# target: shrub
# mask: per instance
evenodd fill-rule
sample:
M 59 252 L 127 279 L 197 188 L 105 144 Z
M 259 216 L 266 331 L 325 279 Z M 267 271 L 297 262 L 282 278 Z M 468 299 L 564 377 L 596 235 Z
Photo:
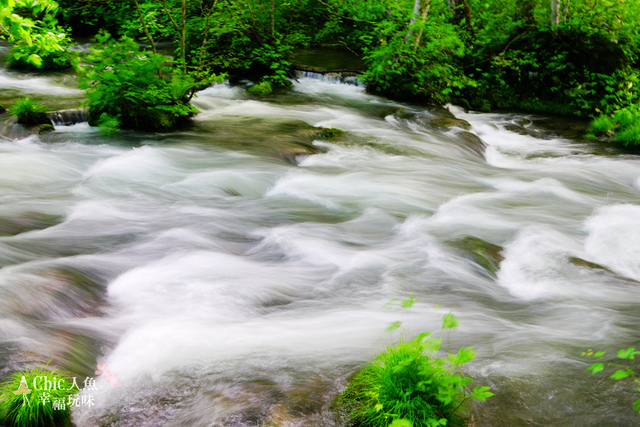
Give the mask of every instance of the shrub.
M 44 106 L 33 101 L 27 97 L 18 101 L 11 109 L 13 114 L 17 116 L 18 123 L 28 126 L 43 124 L 51 124 L 51 122 Z
M 111 40 L 108 33 L 104 32 L 95 38 L 102 44 L 100 48 L 94 49 L 86 60 L 90 65 L 82 68 L 81 88 L 87 89 L 89 112 L 89 124 L 95 126 L 103 117 L 110 118 L 109 123 L 119 123 L 119 127 L 151 131 L 171 129 L 192 117 L 199 111 L 189 102 L 197 89 L 220 80 L 220 77 L 214 76 L 198 81 L 192 76 L 173 66 L 171 58 L 141 50 L 139 45 L 130 38 L 124 37 L 117 41 Z
M 589 126 L 589 131 L 596 135 L 606 135 L 615 129 L 616 125 L 610 117 L 605 115 L 601 115 L 592 121 Z
M 429 333 L 424 333 L 409 341 L 402 341 L 389 347 L 355 375 L 337 401 L 338 407 L 347 413 L 347 424 L 376 427 L 392 425 L 399 426 L 436 426 L 462 424 L 456 415 L 457 410 L 470 398 L 483 401 L 494 394 L 488 391 L 490 387 L 475 387 L 471 393 L 467 393 L 467 387 L 473 380 L 460 372 L 460 366 L 472 360 L 475 354 L 473 348 L 462 348 L 456 353 L 447 353 L 446 358 L 435 357 L 442 343 L 442 339 L 431 337 Z M 457 320 L 449 313 L 443 319 L 443 330 L 457 326 Z
M 73 388 L 69 374 L 60 370 L 46 367 L 42 368 L 32 368 L 25 371 L 14 372 L 5 382 L 0 385 L 0 424 L 15 427 L 26 427 L 55 426 L 69 425 L 70 420 L 69 397 L 78 392 L 77 388 Z M 45 390 L 43 386 L 47 381 L 56 383 L 55 389 Z M 34 379 L 41 389 L 37 390 L 34 386 Z
M 596 135 L 609 135 L 615 130 L 615 135 L 613 139 L 616 143 L 629 150 L 636 151 L 640 148 L 640 108 L 636 106 L 631 106 L 617 110 L 612 116 L 602 115 L 593 120 L 589 127 L 589 131 Z

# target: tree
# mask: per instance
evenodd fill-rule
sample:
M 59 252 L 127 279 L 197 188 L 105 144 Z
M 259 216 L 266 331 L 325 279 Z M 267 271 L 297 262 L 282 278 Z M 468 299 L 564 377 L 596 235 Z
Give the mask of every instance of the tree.
M 56 22 L 54 18 L 59 6 L 54 0 L 32 1 L 28 0 L 0 0 L 0 38 L 6 39 L 10 42 L 16 43 L 23 48 L 13 52 L 13 58 L 38 68 L 43 66 L 43 57 L 51 54 L 64 51 L 62 44 L 66 36 L 61 32 L 57 32 L 55 26 Z M 21 15 L 26 9 L 31 17 L 26 17 Z M 42 15 L 41 19 L 31 18 Z

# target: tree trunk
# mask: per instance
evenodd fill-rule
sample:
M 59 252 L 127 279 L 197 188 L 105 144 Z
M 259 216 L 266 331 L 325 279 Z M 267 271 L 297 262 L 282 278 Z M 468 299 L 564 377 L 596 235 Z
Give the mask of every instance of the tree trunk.
M 565 24 L 568 16 L 568 14 L 570 0 L 564 0 L 564 7 L 562 20 Z
M 271 0 L 270 4 L 271 6 L 270 12 L 271 30 L 271 36 L 272 40 L 275 40 L 275 0 Z
M 157 54 L 156 46 L 152 37 L 148 31 L 143 15 L 139 6 L 138 0 L 134 0 L 134 1 L 144 33 L 151 45 L 154 54 Z
M 464 21 L 467 28 L 470 29 L 472 28 L 471 13 L 471 9 L 467 1 L 468 0 L 448 0 L 448 5 L 450 9 L 453 13 L 453 20 L 454 24 L 459 25 Z
M 431 0 L 421 0 L 421 7 L 420 26 L 414 42 L 414 51 L 416 50 L 420 43 L 423 32 L 424 26 L 431 4 Z
M 560 4 L 561 0 L 551 0 L 551 27 L 554 28 L 558 26 L 560 22 Z
M 516 0 L 515 20 L 521 21 L 523 26 L 536 25 L 535 17 L 533 13 L 535 6 L 534 0 Z
M 413 25 L 415 22 L 420 11 L 420 0 L 415 0 L 413 11 L 413 14 L 409 24 L 409 28 L 406 35 L 405 40 L 405 44 L 408 44 L 412 37 L 412 29 Z

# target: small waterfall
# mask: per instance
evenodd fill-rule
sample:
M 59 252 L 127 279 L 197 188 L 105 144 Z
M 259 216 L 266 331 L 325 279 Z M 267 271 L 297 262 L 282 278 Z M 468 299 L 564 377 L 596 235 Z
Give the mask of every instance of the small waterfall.
M 54 125 L 59 126 L 68 126 L 88 121 L 88 109 L 68 109 L 66 110 L 55 111 L 49 113 L 49 116 Z
M 364 83 L 359 80 L 357 73 L 350 71 L 332 71 L 326 72 L 302 70 L 296 70 L 296 79 L 307 78 L 318 80 L 328 83 L 341 84 L 346 84 L 358 86 L 364 86 Z

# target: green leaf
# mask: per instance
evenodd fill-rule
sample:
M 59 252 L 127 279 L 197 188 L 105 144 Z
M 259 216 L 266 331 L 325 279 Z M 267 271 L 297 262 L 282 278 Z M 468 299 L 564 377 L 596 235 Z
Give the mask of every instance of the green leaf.
M 604 370 L 604 364 L 600 362 L 599 362 L 592 365 L 588 368 L 587 367 L 587 371 L 591 371 L 593 375 Z
M 401 321 L 396 321 L 391 323 L 387 326 L 387 327 L 385 331 L 387 332 L 391 332 L 401 327 L 402 323 Z
M 404 419 L 397 419 L 392 422 L 389 426 L 390 427 L 413 427 L 413 423 L 409 420 L 402 418 Z
M 413 295 L 410 295 L 408 298 L 402 301 L 402 307 L 405 308 L 411 308 L 418 300 L 419 299 L 415 299 Z
M 623 349 L 619 350 L 617 357 L 620 359 L 630 360 L 634 359 L 634 353 L 635 347 L 634 349 L 633 347 L 625 350 Z
M 449 359 L 450 363 L 454 365 L 461 365 L 467 363 L 475 358 L 475 352 L 472 346 L 468 348 L 461 348 L 458 353 L 454 355 L 450 354 Z
M 631 373 L 630 374 L 629 370 L 617 370 L 610 378 L 618 380 L 623 379 L 629 377 Z
M 472 392 L 470 396 L 470 397 L 480 401 L 486 402 L 486 398 L 493 396 L 494 394 L 489 391 L 492 387 L 475 387 Z
M 636 412 L 640 411 L 640 399 L 639 399 L 634 402 L 634 412 Z
M 442 319 L 443 324 L 442 328 L 445 329 L 450 329 L 454 328 L 458 326 L 459 319 L 456 319 L 452 313 L 447 313 L 449 314 L 444 315 Z

